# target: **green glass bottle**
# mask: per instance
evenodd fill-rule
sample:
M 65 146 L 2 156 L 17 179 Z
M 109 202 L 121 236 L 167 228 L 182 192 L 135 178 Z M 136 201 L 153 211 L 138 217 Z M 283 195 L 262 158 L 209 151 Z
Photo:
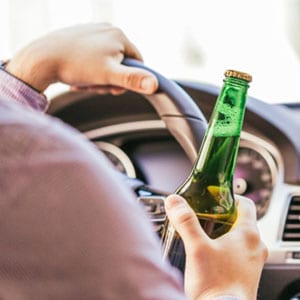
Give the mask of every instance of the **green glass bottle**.
M 196 160 L 191 173 L 182 185 L 174 192 L 184 197 L 197 214 L 200 223 L 208 235 L 213 239 L 218 237 L 225 233 L 230 229 L 236 218 L 236 212 L 232 184 L 238 150 L 246 103 L 248 84 L 252 79 L 251 75 L 241 72 L 228 69 L 225 73 L 224 83 L 210 119 L 206 133 Z M 185 255 L 182 241 L 167 219 L 163 236 L 164 257 L 169 257 L 172 264 L 183 271 L 185 263 Z

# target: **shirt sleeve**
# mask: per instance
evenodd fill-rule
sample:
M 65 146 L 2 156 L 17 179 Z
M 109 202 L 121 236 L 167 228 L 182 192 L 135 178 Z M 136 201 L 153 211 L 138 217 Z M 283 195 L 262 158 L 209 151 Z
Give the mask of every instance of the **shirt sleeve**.
M 17 78 L 8 72 L 4 69 L 3 62 L 0 62 L 0 99 L 7 100 L 12 100 L 25 106 L 33 110 L 40 111 L 42 112 L 46 110 L 47 106 L 47 100 L 44 94 L 39 92 L 21 80 Z
M 5 291 L 5 298 L 31 300 L 43 299 L 86 300 L 98 299 L 123 300 L 160 300 L 164 299 L 185 300 L 181 275 L 162 259 L 162 253 L 159 242 L 144 211 L 138 204 L 132 191 L 125 186 L 115 174 L 109 161 L 90 143 L 75 130 L 48 116 L 24 109 L 10 101 L 0 101 L 0 142 L 1 196 L 2 202 L 0 213 L 0 272 L 1 292 Z

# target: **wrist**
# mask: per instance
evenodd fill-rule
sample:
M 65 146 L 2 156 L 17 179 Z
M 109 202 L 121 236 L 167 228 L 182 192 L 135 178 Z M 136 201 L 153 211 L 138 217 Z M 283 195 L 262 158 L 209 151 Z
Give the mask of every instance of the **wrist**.
M 30 108 L 37 111 L 45 111 L 47 107 L 47 100 L 46 96 L 35 89 L 26 83 L 17 78 L 6 70 L 6 61 L 0 61 L 0 92 L 3 97 L 21 104 L 26 107 Z
M 14 56 L 11 60 L 7 62 L 5 66 L 5 70 L 17 78 L 30 86 L 39 92 L 43 93 L 48 86 L 52 83 L 56 82 L 55 61 L 52 57 L 43 51 L 39 51 L 39 49 L 35 49 L 34 44 L 22 50 Z

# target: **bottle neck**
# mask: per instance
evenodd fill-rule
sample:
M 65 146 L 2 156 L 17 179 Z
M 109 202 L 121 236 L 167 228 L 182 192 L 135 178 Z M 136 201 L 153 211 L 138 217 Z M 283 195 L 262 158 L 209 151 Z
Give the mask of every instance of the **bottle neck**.
M 198 155 L 194 168 L 194 172 L 205 172 L 214 168 L 217 174 L 232 177 L 235 164 L 244 116 L 248 85 L 246 81 L 239 79 L 228 77 L 225 80 L 209 122 L 207 131 Z
M 218 98 L 213 112 L 208 125 L 209 129 L 213 128 L 213 132 L 214 136 L 220 137 L 239 136 L 241 132 L 244 116 L 246 100 L 248 85 L 246 81 L 240 79 L 232 78 L 226 78 L 223 85 L 222 89 Z

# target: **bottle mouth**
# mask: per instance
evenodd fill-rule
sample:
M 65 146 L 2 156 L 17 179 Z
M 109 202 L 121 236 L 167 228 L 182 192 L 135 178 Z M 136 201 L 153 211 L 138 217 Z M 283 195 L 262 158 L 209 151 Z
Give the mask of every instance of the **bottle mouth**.
M 234 78 L 241 79 L 247 82 L 251 82 L 252 80 L 252 76 L 249 74 L 244 72 L 233 70 L 226 70 L 224 74 L 226 78 L 227 77 L 231 77 Z

